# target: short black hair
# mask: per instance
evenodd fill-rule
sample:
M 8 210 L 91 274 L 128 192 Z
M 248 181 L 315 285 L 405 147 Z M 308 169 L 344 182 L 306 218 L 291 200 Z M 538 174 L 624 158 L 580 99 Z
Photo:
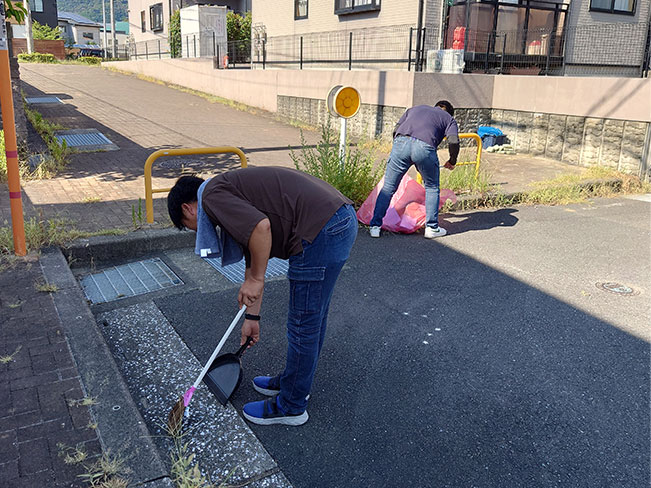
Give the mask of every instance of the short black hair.
M 175 227 L 181 230 L 184 228 L 182 221 L 183 217 L 182 206 L 183 203 L 192 203 L 197 201 L 197 192 L 199 188 L 204 181 L 202 178 L 195 176 L 183 176 L 178 179 L 168 195 L 167 200 L 168 210 L 170 218 Z
M 445 111 L 453 117 L 454 117 L 454 108 L 450 102 L 446 100 L 439 100 L 435 105 L 435 107 L 439 107 L 445 109 Z

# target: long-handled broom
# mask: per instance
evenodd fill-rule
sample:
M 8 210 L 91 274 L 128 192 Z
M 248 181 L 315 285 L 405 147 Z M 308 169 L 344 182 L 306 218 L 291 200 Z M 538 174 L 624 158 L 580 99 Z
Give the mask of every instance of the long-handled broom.
M 182 419 L 191 400 L 194 393 L 217 356 L 236 325 L 246 311 L 246 307 L 244 304 L 231 323 L 224 335 L 208 360 L 194 383 L 174 405 L 168 417 L 168 431 L 171 435 L 175 435 L 179 433 L 182 423 Z

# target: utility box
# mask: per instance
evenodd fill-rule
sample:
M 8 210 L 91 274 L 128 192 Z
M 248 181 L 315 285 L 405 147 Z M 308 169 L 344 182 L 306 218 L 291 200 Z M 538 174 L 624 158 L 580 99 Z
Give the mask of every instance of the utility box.
M 221 66 L 223 57 L 227 52 L 227 23 L 226 19 L 227 7 L 223 6 L 214 6 L 194 5 L 180 10 L 181 37 L 182 43 L 182 58 L 217 57 Z

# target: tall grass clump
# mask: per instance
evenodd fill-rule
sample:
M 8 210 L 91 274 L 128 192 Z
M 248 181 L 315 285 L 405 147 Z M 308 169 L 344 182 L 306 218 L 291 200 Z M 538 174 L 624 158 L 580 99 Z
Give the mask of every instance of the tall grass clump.
M 375 155 L 372 151 L 365 151 L 347 144 L 343 166 L 340 158 L 339 151 L 338 136 L 328 123 L 321 128 L 321 139 L 315 147 L 308 146 L 301 132 L 301 147 L 298 153 L 290 149 L 290 156 L 296 168 L 321 179 L 330 184 L 351 200 L 357 206 L 361 205 L 381 178 L 384 171 L 384 163 L 376 164 Z

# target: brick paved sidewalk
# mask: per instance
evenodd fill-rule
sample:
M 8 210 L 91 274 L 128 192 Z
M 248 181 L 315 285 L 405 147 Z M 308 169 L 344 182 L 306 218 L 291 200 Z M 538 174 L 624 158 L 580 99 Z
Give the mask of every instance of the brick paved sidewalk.
M 45 282 L 37 256 L 31 255 L 23 259 L 16 259 L 10 267 L 0 272 L 0 486 L 8 488 L 64 487 L 85 486 L 78 475 L 84 472 L 83 463 L 67 464 L 61 452 L 67 447 L 81 449 L 88 455 L 87 464 L 102 451 L 88 407 L 79 404 L 84 397 L 78 373 L 62 328 L 50 293 L 38 291 L 35 286 Z

